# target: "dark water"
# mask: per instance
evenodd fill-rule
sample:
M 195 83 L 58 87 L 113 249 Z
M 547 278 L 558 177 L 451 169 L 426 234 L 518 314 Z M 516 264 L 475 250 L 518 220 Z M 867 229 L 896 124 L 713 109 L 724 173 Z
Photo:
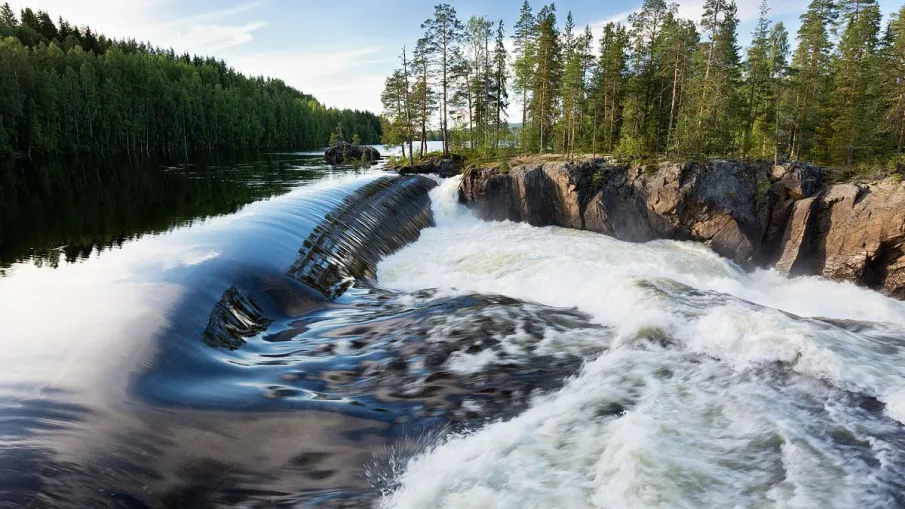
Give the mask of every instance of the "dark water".
M 0 507 L 368 507 L 390 483 L 394 464 L 423 449 L 430 437 L 519 411 L 533 391 L 553 386 L 582 362 L 569 356 L 523 358 L 486 373 L 463 376 L 442 368 L 450 354 L 492 348 L 495 334 L 507 334 L 528 321 L 525 339 L 540 341 L 545 331 L 595 328 L 583 314 L 490 295 L 439 297 L 428 291 L 400 295 L 375 286 L 375 265 L 382 257 L 417 239 L 422 229 L 433 224 L 428 191 L 437 184 L 424 177 L 399 177 L 376 169 L 328 168 L 319 155 L 263 155 L 183 164 L 154 162 L 74 162 L 21 165 L 3 170 L 0 212 L 0 306 L 4 315 L 0 365 Z M 428 341 L 440 329 L 447 339 L 440 345 Z
M 266 154 L 197 157 L 189 163 L 150 159 L 83 159 L 3 162 L 0 166 L 0 254 L 0 269 L 25 259 L 40 264 L 56 265 L 63 261 L 72 262 L 147 234 L 165 232 L 209 217 L 233 213 L 249 203 L 288 192 L 294 186 L 320 178 L 321 174 L 314 169 L 323 161 L 318 154 Z

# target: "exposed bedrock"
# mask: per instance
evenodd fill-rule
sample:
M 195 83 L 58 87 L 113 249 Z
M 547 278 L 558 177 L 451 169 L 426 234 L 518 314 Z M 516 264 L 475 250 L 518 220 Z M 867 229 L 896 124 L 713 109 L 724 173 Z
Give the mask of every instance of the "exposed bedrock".
M 517 166 L 505 174 L 496 169 L 471 169 L 463 176 L 459 198 L 484 219 L 522 221 L 538 226 L 554 225 L 598 232 L 631 242 L 667 239 L 700 241 L 746 268 L 771 265 L 790 275 L 817 275 L 854 282 L 905 299 L 905 183 L 892 179 L 862 184 L 829 184 L 822 168 L 803 163 L 769 164 L 718 160 L 628 167 L 602 159 L 584 162 L 550 162 Z

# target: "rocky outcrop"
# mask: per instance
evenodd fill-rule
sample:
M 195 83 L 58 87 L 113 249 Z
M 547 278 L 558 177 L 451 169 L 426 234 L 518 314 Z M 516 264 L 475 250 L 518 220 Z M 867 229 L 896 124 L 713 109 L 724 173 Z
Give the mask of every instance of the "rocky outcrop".
M 521 221 L 540 226 L 552 225 L 594 231 L 628 241 L 641 242 L 657 239 L 692 240 L 702 242 L 744 267 L 773 266 L 790 275 L 817 275 L 854 282 L 905 299 L 905 184 L 896 179 L 865 184 L 829 184 L 822 168 L 802 163 L 773 164 L 715 160 L 705 163 L 666 163 L 654 166 L 626 166 L 602 159 L 578 163 L 550 162 L 517 166 L 505 174 L 496 169 L 468 170 L 460 186 L 460 198 L 484 219 Z
M 355 145 L 345 142 L 339 142 L 325 151 L 325 160 L 330 164 L 341 164 L 347 162 L 361 162 L 364 158 L 369 162 L 378 161 L 381 157 L 380 153 L 374 148 L 367 146 Z
M 413 165 L 405 164 L 401 166 L 390 166 L 390 169 L 396 169 L 399 173 L 404 175 L 415 174 L 433 174 L 445 178 L 461 174 L 464 164 L 464 160 L 462 156 L 453 154 L 448 157 L 429 157 L 415 161 Z

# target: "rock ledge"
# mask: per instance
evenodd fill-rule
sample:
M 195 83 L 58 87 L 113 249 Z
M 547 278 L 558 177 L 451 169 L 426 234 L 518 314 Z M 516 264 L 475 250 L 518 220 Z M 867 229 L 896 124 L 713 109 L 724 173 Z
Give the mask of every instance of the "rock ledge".
M 538 226 L 552 225 L 594 231 L 635 243 L 658 239 L 692 240 L 707 244 L 718 253 L 749 269 L 770 266 L 791 275 L 820 275 L 877 289 L 902 300 L 905 296 L 905 183 L 892 179 L 860 184 L 829 184 L 824 169 L 805 163 L 747 163 L 729 160 L 628 166 L 602 159 L 582 162 L 547 162 L 517 166 L 504 174 L 495 168 L 466 170 L 460 188 L 460 199 L 484 219 L 522 221 Z

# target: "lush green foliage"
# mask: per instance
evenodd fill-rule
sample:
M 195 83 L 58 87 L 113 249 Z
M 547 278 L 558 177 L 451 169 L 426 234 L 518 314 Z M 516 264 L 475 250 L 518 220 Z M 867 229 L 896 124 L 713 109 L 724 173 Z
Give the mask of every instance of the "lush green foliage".
M 96 35 L 88 28 L 77 28 L 62 20 L 55 25 L 45 13 L 24 9 L 19 20 L 7 5 L 0 6 L 0 142 L 0 152 L 55 153 L 116 153 L 181 152 L 201 150 L 280 148 L 308 149 L 324 147 L 337 124 L 342 124 L 349 139 L 357 134 L 363 143 L 379 143 L 381 132 L 379 117 L 367 112 L 326 108 L 315 99 L 275 79 L 250 78 L 236 72 L 222 61 L 179 54 L 130 41 L 114 41 Z
M 885 32 L 881 27 L 882 14 L 876 0 L 813 0 L 801 17 L 794 54 L 786 27 L 769 19 L 769 5 L 764 1 L 748 48 L 738 45 L 738 18 L 735 0 L 705 0 L 701 20 L 681 19 L 677 4 L 661 0 L 644 0 L 638 11 L 631 14 L 626 24 L 608 23 L 595 46 L 590 30 L 577 30 L 570 12 L 561 26 L 553 3 L 535 12 L 526 0 L 513 30 L 510 66 L 498 65 L 509 56 L 490 52 L 492 20 L 472 17 L 464 26 L 449 5 L 437 6 L 435 20 L 424 25 L 454 27 L 444 46 L 443 59 L 429 58 L 417 90 L 420 95 L 439 85 L 451 101 L 443 103 L 439 129 L 460 152 L 492 154 L 515 148 L 526 153 L 609 153 L 632 157 L 681 156 L 686 157 L 724 156 L 806 160 L 851 168 L 905 165 L 905 8 L 894 14 Z M 505 85 L 511 67 L 513 88 L 520 103 L 521 124 L 514 136 L 503 121 L 505 110 L 491 110 L 493 81 Z M 407 97 L 404 69 L 387 82 L 400 102 L 385 110 L 386 123 L 394 125 L 401 135 L 386 141 L 396 143 L 418 137 L 414 126 L 400 116 Z M 428 119 L 421 118 L 421 131 Z

